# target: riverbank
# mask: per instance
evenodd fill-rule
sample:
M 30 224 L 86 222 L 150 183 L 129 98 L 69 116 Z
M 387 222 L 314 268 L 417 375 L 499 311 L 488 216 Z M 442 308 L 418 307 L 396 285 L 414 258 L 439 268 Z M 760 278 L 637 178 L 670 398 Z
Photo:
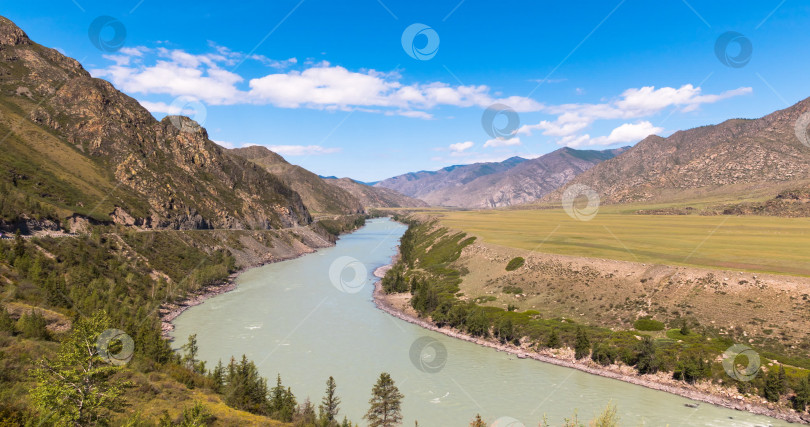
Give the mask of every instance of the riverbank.
M 742 396 L 734 389 L 706 382 L 691 386 L 673 379 L 670 374 L 664 373 L 649 375 L 638 375 L 632 367 L 621 365 L 612 365 L 604 367 L 593 362 L 589 359 L 575 360 L 573 349 L 546 349 L 539 351 L 531 350 L 527 342 L 518 347 L 510 344 L 502 344 L 498 341 L 474 337 L 458 330 L 447 327 L 439 327 L 424 318 L 419 318 L 409 304 L 410 294 L 384 294 L 380 281 L 376 281 L 373 293 L 373 299 L 377 308 L 393 316 L 426 329 L 441 333 L 445 335 L 512 354 L 521 359 L 528 358 L 609 378 L 681 396 L 693 400 L 723 407 L 771 417 L 795 423 L 810 424 L 810 417 L 803 416 L 792 410 L 775 407 L 761 398 Z M 397 255 L 392 258 L 391 264 L 379 268 L 374 271 L 375 278 L 382 278 L 398 259 Z M 685 411 L 693 410 L 686 407 Z

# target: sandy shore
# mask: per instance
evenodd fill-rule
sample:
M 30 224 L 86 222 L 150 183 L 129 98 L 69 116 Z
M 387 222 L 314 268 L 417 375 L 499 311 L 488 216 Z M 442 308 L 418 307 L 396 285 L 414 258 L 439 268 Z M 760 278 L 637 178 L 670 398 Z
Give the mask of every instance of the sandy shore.
M 693 386 L 672 379 L 671 374 L 663 373 L 652 375 L 638 375 L 632 367 L 620 365 L 612 365 L 604 367 L 593 362 L 589 359 L 575 360 L 572 349 L 565 349 L 534 351 L 526 345 L 520 347 L 509 344 L 501 344 L 499 341 L 474 337 L 455 329 L 447 327 L 439 327 L 424 318 L 419 318 L 408 304 L 409 297 L 403 298 L 401 294 L 386 295 L 381 288 L 381 281 L 376 281 L 373 294 L 374 302 L 378 308 L 402 320 L 445 335 L 512 354 L 519 358 L 528 358 L 634 384 L 674 394 L 694 400 L 732 409 L 763 415 L 795 423 L 810 424 L 810 417 L 801 415 L 793 410 L 778 408 L 760 398 L 742 397 L 734 389 L 723 387 L 707 382 Z M 392 264 L 381 267 L 374 271 L 374 275 L 381 279 L 398 259 L 398 255 L 392 258 Z

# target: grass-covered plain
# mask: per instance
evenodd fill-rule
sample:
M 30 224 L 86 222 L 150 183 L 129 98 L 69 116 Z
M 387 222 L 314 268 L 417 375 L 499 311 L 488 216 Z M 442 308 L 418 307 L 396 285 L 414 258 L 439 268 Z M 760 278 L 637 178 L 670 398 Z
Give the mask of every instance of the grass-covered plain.
M 443 225 L 475 235 L 487 242 L 510 247 L 548 253 L 673 265 L 681 265 L 810 276 L 810 218 L 786 218 L 759 216 L 638 215 L 634 211 L 650 207 L 603 206 L 591 221 L 581 221 L 571 218 L 560 208 L 521 210 L 458 211 L 430 212 L 440 217 Z

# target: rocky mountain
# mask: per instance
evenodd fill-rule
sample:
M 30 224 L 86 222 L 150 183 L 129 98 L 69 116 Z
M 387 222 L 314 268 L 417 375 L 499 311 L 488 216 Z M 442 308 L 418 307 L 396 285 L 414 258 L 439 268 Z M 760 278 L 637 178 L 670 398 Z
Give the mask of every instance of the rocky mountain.
M 406 196 L 394 190 L 382 187 L 372 186 L 366 185 L 349 178 L 342 178 L 338 179 L 326 179 L 325 181 L 334 186 L 342 189 L 350 193 L 359 200 L 361 204 L 367 208 L 386 208 L 409 207 L 426 207 L 429 205 L 421 200 Z
M 4 137 L 0 154 L 0 191 L 3 200 L 0 212 L 4 223 L 46 218 L 66 225 L 83 221 L 115 222 L 147 228 L 191 229 L 196 228 L 278 228 L 309 224 L 311 217 L 300 196 L 281 180 L 248 160 L 230 155 L 210 140 L 202 127 L 186 117 L 168 117 L 158 121 L 135 100 L 117 90 L 107 81 L 94 78 L 76 61 L 30 40 L 26 34 L 9 20 L 0 16 L 0 132 Z
M 586 170 L 625 151 L 628 148 L 623 148 L 599 151 L 595 150 L 579 150 L 568 148 L 562 148 L 543 156 L 530 160 L 514 157 L 499 163 L 483 163 L 459 166 L 453 166 L 434 172 L 420 172 L 403 175 L 382 181 L 376 185 L 399 189 L 406 194 L 413 195 L 433 205 L 472 208 L 490 208 L 515 205 L 532 202 L 555 190 Z
M 392 189 L 410 197 L 421 198 L 427 197 L 433 192 L 446 187 L 458 187 L 483 176 L 492 174 L 510 169 L 527 160 L 519 157 L 514 157 L 500 162 L 490 162 L 449 166 L 436 171 L 422 171 L 408 173 L 383 180 L 376 183 L 374 187 L 382 187 Z
M 686 200 L 709 197 L 744 198 L 767 196 L 772 198 L 781 191 L 810 188 L 810 147 L 802 143 L 797 136 L 797 123 L 810 109 L 810 98 L 790 107 L 757 119 L 732 119 L 719 124 L 674 133 L 669 137 L 649 136 L 621 155 L 598 165 L 574 179 L 572 183 L 587 185 L 599 193 L 605 202 L 616 203 L 648 201 Z M 559 201 L 559 192 L 547 197 L 547 201 Z
M 299 166 L 290 164 L 281 156 L 263 146 L 252 146 L 229 150 L 229 152 L 259 165 L 267 171 L 278 177 L 301 196 L 305 204 L 313 213 L 332 214 L 349 214 L 364 213 L 364 205 L 351 193 L 337 186 L 331 185 L 317 175 Z

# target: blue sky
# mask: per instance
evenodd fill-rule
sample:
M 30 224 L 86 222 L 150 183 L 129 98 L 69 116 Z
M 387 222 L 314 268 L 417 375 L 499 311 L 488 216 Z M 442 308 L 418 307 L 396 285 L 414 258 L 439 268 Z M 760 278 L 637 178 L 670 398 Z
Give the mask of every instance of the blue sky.
M 501 160 L 514 155 L 534 157 L 564 146 L 595 149 L 632 145 L 651 132 L 666 136 L 675 131 L 739 117 L 756 118 L 810 96 L 810 4 L 797 0 L 723 1 L 672 0 L 650 1 L 531 2 L 466 0 L 434 1 L 359 0 L 355 1 L 190 2 L 61 0 L 41 1 L 4 3 L 2 14 L 16 22 L 33 40 L 76 58 L 94 75 L 106 79 L 150 109 L 157 118 L 178 110 L 202 121 L 212 139 L 230 147 L 258 144 L 274 148 L 290 161 L 323 175 L 349 176 L 368 182 L 411 171 L 482 161 Z M 488 135 L 481 118 L 493 103 L 509 107 L 514 113 L 497 114 Z M 104 15 L 112 18 L 96 37 L 90 37 L 92 23 Z M 738 33 L 726 47 L 716 54 L 717 39 L 731 31 Z M 403 32 L 414 23 L 418 36 L 403 43 Z M 518 118 L 519 126 L 509 127 L 508 114 Z M 423 49 L 428 42 L 439 47 L 434 53 Z

